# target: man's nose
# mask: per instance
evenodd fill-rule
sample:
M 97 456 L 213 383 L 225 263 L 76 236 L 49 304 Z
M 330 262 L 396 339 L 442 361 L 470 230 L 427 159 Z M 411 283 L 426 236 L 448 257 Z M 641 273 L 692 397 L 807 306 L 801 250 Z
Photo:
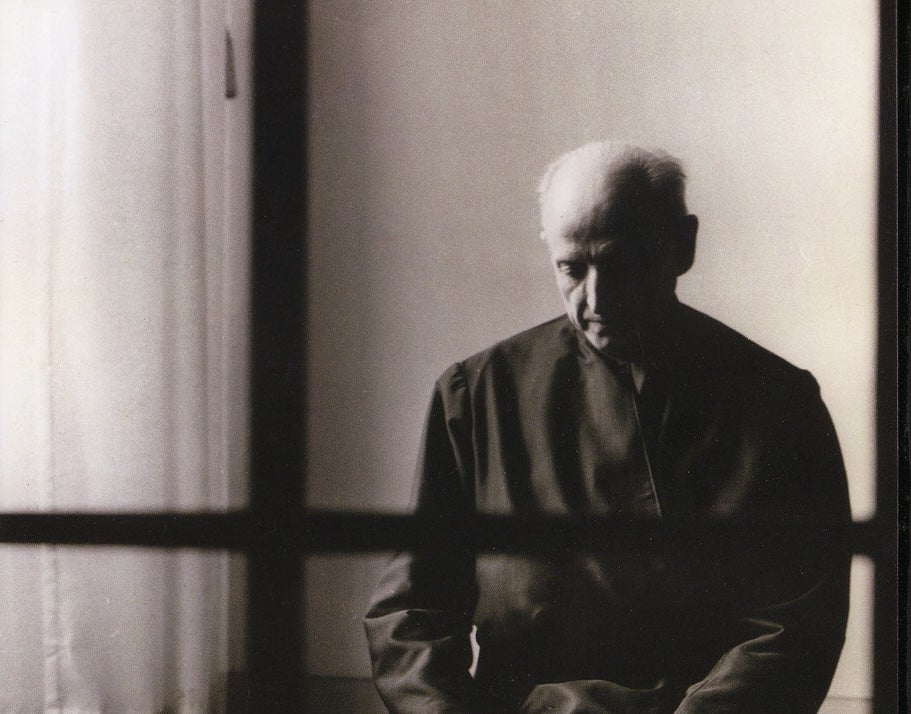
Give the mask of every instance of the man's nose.
M 603 272 L 595 265 L 589 267 L 586 277 L 586 301 L 589 312 L 595 315 L 601 315 L 605 306 L 605 299 L 604 292 L 606 287 Z

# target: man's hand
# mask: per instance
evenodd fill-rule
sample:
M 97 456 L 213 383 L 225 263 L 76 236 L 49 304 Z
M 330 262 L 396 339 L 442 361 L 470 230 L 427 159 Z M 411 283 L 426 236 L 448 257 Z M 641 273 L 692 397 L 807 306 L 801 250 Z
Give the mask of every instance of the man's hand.
M 535 687 L 523 703 L 520 710 L 522 714 L 625 714 L 632 712 L 639 714 L 667 714 L 673 711 L 676 699 L 663 682 L 659 682 L 653 689 L 631 689 L 611 682 L 600 680 L 579 680 L 567 682 L 543 684 Z

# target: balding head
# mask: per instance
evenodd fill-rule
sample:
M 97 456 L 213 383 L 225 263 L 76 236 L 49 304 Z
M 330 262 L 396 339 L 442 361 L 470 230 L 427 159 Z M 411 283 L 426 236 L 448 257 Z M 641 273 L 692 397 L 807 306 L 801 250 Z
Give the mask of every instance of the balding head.
M 684 197 L 684 174 L 678 161 L 664 153 L 627 145 L 603 142 L 588 144 L 561 156 L 548 168 L 539 185 L 541 209 L 542 236 L 549 249 L 557 280 L 569 318 L 596 349 L 623 359 L 632 358 L 658 329 L 658 325 L 675 303 L 676 279 L 692 266 L 698 222 L 695 216 L 687 215 Z
M 628 235 L 634 228 L 637 232 L 655 223 L 669 224 L 686 215 L 685 194 L 685 176 L 678 161 L 666 153 L 614 142 L 596 142 L 584 145 L 561 156 L 549 166 L 541 180 L 538 188 L 541 211 L 542 237 L 557 235 L 582 239 L 591 236 L 604 236 L 620 232 Z

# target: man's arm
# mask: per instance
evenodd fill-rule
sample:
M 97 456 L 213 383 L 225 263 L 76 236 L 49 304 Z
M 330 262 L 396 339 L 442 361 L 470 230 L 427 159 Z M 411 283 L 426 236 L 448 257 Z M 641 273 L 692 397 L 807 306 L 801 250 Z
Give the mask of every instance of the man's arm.
M 649 690 L 630 689 L 605 680 L 566 681 L 537 685 L 524 703 L 521 712 L 562 714 L 635 712 L 639 714 L 714 714 L 721 712 L 815 713 L 824 699 L 841 651 L 847 617 L 850 556 L 844 540 L 850 520 L 845 473 L 833 426 L 814 382 L 809 376 L 778 402 L 777 417 L 758 420 L 767 426 L 750 450 L 755 470 L 747 489 L 745 513 L 758 527 L 745 526 L 731 543 L 704 542 L 699 554 L 714 579 L 713 590 L 726 594 L 722 601 L 733 603 L 705 613 L 708 622 L 728 643 L 726 650 L 700 681 L 664 680 Z M 681 643 L 691 648 L 694 661 L 701 654 L 696 643 Z
M 827 693 L 843 644 L 848 611 L 850 556 L 845 537 L 851 520 L 845 472 L 832 421 L 820 397 L 817 383 L 808 375 L 804 384 L 787 396 L 763 446 L 759 470 L 770 477 L 759 479 L 759 510 L 776 530 L 769 542 L 756 548 L 757 557 L 739 568 L 735 586 L 747 594 L 739 634 L 740 641 L 721 657 L 704 679 L 690 686 L 676 714 L 715 712 L 816 712 Z M 789 525 L 779 526 L 774 522 L 778 515 Z
M 416 481 L 416 514 L 438 521 L 439 530 L 414 552 L 398 554 L 388 568 L 376 592 L 364 622 L 370 649 L 375 684 L 390 712 L 467 712 L 473 710 L 474 684 L 469 672 L 472 656 L 469 637 L 476 598 L 475 559 L 468 534 L 472 500 L 470 482 L 472 463 L 467 390 L 461 368 L 454 366 L 438 382 L 430 406 Z

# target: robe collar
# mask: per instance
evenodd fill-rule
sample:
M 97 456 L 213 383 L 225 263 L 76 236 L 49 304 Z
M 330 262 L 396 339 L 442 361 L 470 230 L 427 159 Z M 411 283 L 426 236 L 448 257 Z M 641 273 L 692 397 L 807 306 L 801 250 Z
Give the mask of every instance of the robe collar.
M 572 328 L 575 335 L 578 351 L 583 362 L 598 360 L 605 362 L 617 373 L 624 372 L 632 374 L 637 390 L 641 389 L 645 376 L 655 371 L 667 374 L 679 365 L 685 354 L 685 330 L 683 325 L 685 309 L 675 297 L 673 303 L 668 306 L 654 332 L 646 337 L 641 353 L 630 359 L 621 359 L 596 349 L 590 344 L 582 331 Z

